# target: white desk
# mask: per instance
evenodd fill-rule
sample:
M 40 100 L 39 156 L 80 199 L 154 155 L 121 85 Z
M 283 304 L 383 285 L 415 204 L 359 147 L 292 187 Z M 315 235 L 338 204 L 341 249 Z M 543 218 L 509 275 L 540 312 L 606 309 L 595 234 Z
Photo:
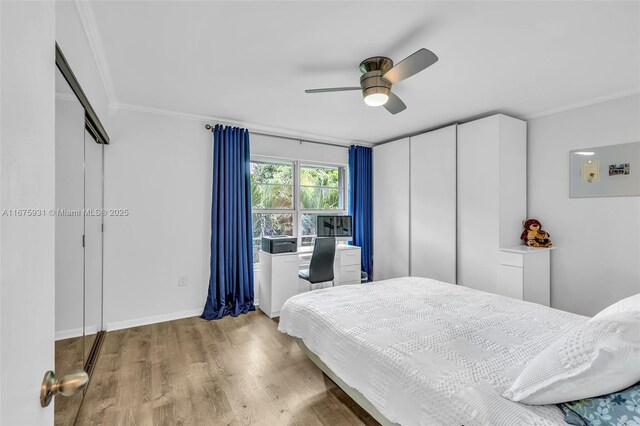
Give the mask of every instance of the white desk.
M 299 269 L 308 269 L 311 258 L 313 247 L 302 247 L 299 252 L 289 253 L 273 254 L 262 251 L 259 252 L 259 298 L 260 302 L 259 309 L 272 318 L 279 316 L 282 306 L 287 299 L 303 291 L 298 275 Z M 360 284 L 361 271 L 360 261 L 361 255 L 360 247 L 343 244 L 337 244 L 334 265 L 334 285 Z

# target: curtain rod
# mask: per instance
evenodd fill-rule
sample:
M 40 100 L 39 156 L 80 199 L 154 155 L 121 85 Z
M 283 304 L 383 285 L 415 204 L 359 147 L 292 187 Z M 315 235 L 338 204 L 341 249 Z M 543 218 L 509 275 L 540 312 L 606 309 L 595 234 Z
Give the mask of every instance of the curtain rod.
M 342 148 L 349 149 L 349 146 L 340 144 L 325 142 L 308 140 L 304 139 L 291 137 L 259 132 L 249 130 L 250 134 L 260 135 L 263 136 L 284 139 L 300 142 L 304 142 L 308 143 L 324 145 L 337 147 Z M 214 127 L 210 124 L 205 124 L 205 129 L 213 131 Z

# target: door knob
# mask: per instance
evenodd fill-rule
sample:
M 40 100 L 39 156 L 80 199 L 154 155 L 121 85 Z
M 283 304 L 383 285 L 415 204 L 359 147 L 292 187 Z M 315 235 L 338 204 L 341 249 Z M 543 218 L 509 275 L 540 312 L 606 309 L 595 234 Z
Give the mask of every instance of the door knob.
M 47 371 L 42 382 L 40 400 L 42 407 L 47 407 L 50 403 L 54 395 L 59 394 L 65 396 L 73 396 L 85 388 L 89 381 L 89 376 L 85 371 L 77 370 L 78 371 L 73 371 L 59 379 L 57 379 L 53 371 Z

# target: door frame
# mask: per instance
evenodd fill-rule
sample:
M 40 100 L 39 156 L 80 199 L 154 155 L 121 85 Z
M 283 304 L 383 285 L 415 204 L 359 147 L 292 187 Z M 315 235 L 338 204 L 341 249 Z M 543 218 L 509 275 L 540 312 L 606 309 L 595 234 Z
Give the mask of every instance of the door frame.
M 85 110 L 85 124 L 86 128 L 89 132 L 99 144 L 109 144 L 110 139 L 105 129 L 81 87 L 80 84 L 68 63 L 60 47 L 56 42 L 55 46 L 56 56 L 56 65 L 80 102 Z

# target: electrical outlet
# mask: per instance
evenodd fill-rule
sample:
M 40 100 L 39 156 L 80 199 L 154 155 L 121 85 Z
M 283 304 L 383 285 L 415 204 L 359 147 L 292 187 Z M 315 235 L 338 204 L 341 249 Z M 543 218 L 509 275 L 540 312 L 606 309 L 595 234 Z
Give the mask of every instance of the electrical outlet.
M 187 286 L 188 281 L 187 279 L 187 275 L 179 275 L 178 278 L 178 286 Z

